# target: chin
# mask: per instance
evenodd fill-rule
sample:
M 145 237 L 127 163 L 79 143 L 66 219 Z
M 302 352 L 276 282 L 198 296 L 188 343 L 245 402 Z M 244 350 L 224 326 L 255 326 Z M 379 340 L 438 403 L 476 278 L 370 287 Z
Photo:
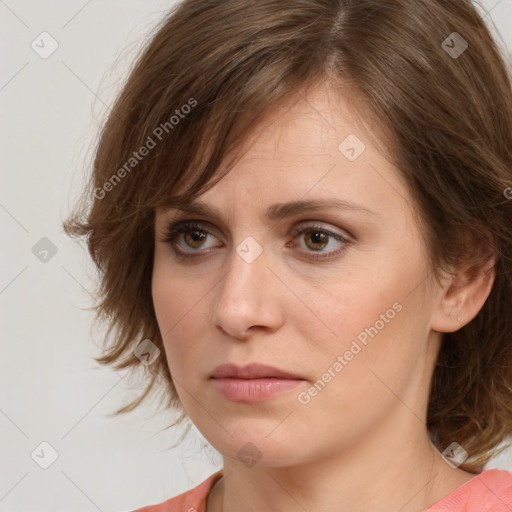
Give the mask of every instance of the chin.
M 217 430 L 213 432 L 204 432 L 198 427 L 211 445 L 221 454 L 241 463 L 249 468 L 254 466 L 281 467 L 292 466 L 304 462 L 307 455 L 304 450 L 300 450 L 300 460 L 297 447 L 305 444 L 294 438 L 293 433 L 278 425 L 279 421 L 269 420 L 254 420 L 242 422 L 245 424 L 236 426 L 232 424 L 224 423 L 223 425 L 229 434 L 219 427 L 222 433 Z

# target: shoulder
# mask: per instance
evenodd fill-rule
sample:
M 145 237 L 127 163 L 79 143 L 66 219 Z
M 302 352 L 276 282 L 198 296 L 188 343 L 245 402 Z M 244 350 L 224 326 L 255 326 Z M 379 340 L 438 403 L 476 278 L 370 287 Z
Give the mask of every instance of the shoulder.
M 223 475 L 223 471 L 219 470 L 197 486 L 179 495 L 169 499 L 162 503 L 146 506 L 133 511 L 134 512 L 205 512 L 207 494 L 213 486 Z
M 483 471 L 458 488 L 449 495 L 429 508 L 427 512 L 509 512 L 512 508 L 512 472 L 498 469 L 489 469 Z

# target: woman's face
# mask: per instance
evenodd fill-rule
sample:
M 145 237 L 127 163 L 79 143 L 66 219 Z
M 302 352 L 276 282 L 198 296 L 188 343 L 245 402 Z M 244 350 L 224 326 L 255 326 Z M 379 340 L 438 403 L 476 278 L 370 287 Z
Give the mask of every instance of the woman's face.
M 226 177 L 200 197 L 198 202 L 217 213 L 191 213 L 171 209 L 157 211 L 155 256 L 152 286 L 154 305 L 169 367 L 184 408 L 195 425 L 218 451 L 249 466 L 254 463 L 282 466 L 311 461 L 378 439 L 423 431 L 429 384 L 440 338 L 430 325 L 441 294 L 431 283 L 426 251 L 412 213 L 414 202 L 396 170 L 363 133 L 349 113 L 350 97 L 336 99 L 332 91 L 319 87 L 287 111 L 279 112 L 255 133 L 254 144 Z M 293 375 L 296 379 L 254 379 L 212 378 L 217 367 L 228 362 L 243 368 L 253 363 L 271 366 Z M 170 224 L 194 221 L 184 232 L 178 232 L 173 242 L 163 242 Z M 314 209 L 285 205 L 302 201 L 327 203 Z

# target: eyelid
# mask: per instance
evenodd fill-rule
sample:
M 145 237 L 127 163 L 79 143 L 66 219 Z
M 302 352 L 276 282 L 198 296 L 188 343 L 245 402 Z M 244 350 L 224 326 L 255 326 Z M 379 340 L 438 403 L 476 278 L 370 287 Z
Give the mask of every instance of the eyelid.
M 354 238 L 349 229 L 337 227 L 335 223 L 342 222 L 341 220 L 328 214 L 328 212 L 319 212 L 317 217 L 328 217 L 323 220 L 316 218 L 307 217 L 303 214 L 294 219 L 287 219 L 279 221 L 273 223 L 269 230 L 269 231 L 273 230 L 280 225 L 286 225 L 290 223 L 295 225 L 309 222 L 317 224 L 321 223 L 330 224 L 336 229 L 340 229 L 352 238 Z M 165 219 L 163 222 L 164 226 L 164 231 L 167 231 L 169 226 L 183 222 L 192 222 L 204 224 L 210 226 L 212 230 L 222 234 L 222 230 L 215 225 L 216 219 L 208 219 L 196 216 L 192 217 L 188 212 L 180 210 L 169 219 Z M 348 222 L 348 219 L 344 219 L 343 223 Z M 221 220 L 222 227 L 226 226 Z M 332 229 L 327 227 L 328 228 L 321 227 L 324 229 Z M 327 220 L 327 218 L 331 218 L 331 220 Z
M 327 232 L 334 236 L 340 237 L 343 241 L 348 242 L 354 239 L 350 232 L 344 229 L 337 227 L 332 228 L 329 226 L 322 225 L 323 221 L 312 220 L 310 221 L 300 221 L 298 225 L 294 225 L 291 230 L 292 233 L 296 235 L 308 229 L 315 229 Z M 341 229 L 341 232 L 337 231 Z
M 173 240 L 178 235 L 185 232 L 196 230 L 205 232 L 209 235 L 215 236 L 215 238 L 219 238 L 216 234 L 219 230 L 213 225 L 207 221 L 192 219 L 185 219 L 183 220 L 174 220 L 166 223 L 161 237 L 160 238 L 160 242 L 165 243 L 172 243 L 171 236 Z
M 332 228 L 328 226 L 320 225 L 324 223 L 333 225 L 332 223 L 327 221 L 321 221 L 313 219 L 303 219 L 296 221 L 289 231 L 295 235 L 299 234 L 304 230 L 308 228 L 313 228 L 326 231 L 333 235 L 338 236 L 344 241 L 353 241 L 354 237 L 349 230 L 340 228 L 336 226 Z M 218 239 L 218 234 L 222 232 L 211 222 L 206 220 L 195 218 L 186 218 L 186 212 L 182 212 L 184 213 L 175 217 L 171 220 L 165 222 L 163 230 L 163 238 L 167 240 L 167 236 L 171 229 L 178 227 L 181 225 L 193 225 L 193 229 L 203 230 L 202 227 L 206 227 L 209 234 L 216 235 Z M 341 230 L 342 232 L 333 231 L 334 229 Z

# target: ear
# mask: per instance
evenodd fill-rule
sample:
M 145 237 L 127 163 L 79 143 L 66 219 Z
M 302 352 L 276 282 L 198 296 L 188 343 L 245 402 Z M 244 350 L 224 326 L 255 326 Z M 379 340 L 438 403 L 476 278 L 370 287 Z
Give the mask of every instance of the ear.
M 445 277 L 440 292 L 438 303 L 433 312 L 431 323 L 432 329 L 439 332 L 453 332 L 458 330 L 475 318 L 489 296 L 495 279 L 495 270 L 496 256 L 494 252 L 486 258 L 484 263 L 474 264 L 463 265 L 453 273 Z

